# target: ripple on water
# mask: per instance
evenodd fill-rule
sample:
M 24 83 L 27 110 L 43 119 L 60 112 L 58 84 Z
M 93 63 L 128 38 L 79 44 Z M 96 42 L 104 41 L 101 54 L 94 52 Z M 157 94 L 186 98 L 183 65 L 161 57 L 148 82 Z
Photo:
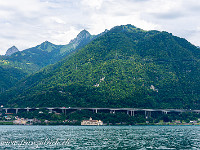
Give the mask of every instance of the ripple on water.
M 0 126 L 0 149 L 200 149 L 200 126 Z

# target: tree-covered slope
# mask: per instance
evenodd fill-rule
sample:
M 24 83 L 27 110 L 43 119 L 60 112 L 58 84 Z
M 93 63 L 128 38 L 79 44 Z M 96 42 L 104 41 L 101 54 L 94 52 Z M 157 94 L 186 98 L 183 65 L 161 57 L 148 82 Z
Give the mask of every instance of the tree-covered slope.
M 18 82 L 24 77 L 27 75 L 28 74 L 26 74 L 20 70 L 15 68 L 9 67 L 1 67 L 0 65 L 0 94 L 5 92 L 7 89 L 11 87 Z
M 46 41 L 39 45 L 35 47 L 31 48 L 21 51 L 15 53 L 10 56 L 0 56 L 1 58 L 0 65 L 3 66 L 11 66 L 22 70 L 25 72 L 29 73 L 33 73 L 46 66 L 50 64 L 53 64 L 60 60 L 72 52 L 88 43 L 92 40 L 94 36 L 91 35 L 88 31 L 84 30 L 79 33 L 80 34 L 68 44 L 66 45 L 56 45 Z
M 119 26 L 115 27 L 103 35 L 94 40 L 83 48 L 65 60 L 55 65 L 50 66 L 35 74 L 27 78 L 16 87 L 2 97 L 9 97 L 8 106 L 64 106 L 69 107 L 73 106 L 92 107 L 132 107 L 155 108 L 200 108 L 200 103 L 199 99 L 200 93 L 199 75 L 200 71 L 199 54 L 199 49 L 194 46 L 185 40 L 166 32 L 152 31 L 145 31 L 131 25 Z
M 9 52 L 14 48 L 8 50 L 8 54 L 4 56 L 0 56 L 0 67 L 4 68 L 4 70 L 0 69 L 0 74 L 4 74 L 5 74 L 5 69 L 10 73 L 7 73 L 8 76 L 4 76 L 2 75 L 1 78 L 0 87 L 4 89 L 3 91 L 4 91 L 10 87 L 14 86 L 16 82 L 10 82 L 11 80 L 13 81 L 13 77 L 18 76 L 19 76 L 18 81 L 24 77 L 25 77 L 25 75 L 33 73 L 50 64 L 53 64 L 61 60 L 68 55 L 73 52 L 82 47 L 91 41 L 95 36 L 91 35 L 88 31 L 84 30 L 78 34 L 76 38 L 72 40 L 69 44 L 65 45 L 56 45 L 46 41 L 39 45 L 35 47 L 31 48 L 21 51 L 16 52 L 16 50 L 15 49 L 14 53 Z M 20 72 L 23 74 L 18 75 L 18 72 Z M 6 83 L 11 83 L 7 85 L 6 84 Z M 14 72 L 13 69 L 17 71 Z

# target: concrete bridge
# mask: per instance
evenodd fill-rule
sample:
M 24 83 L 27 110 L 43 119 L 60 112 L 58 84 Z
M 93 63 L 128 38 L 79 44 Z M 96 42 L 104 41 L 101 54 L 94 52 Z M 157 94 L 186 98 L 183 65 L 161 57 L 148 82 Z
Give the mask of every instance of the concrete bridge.
M 50 113 L 55 112 L 63 113 L 65 114 L 70 111 L 83 110 L 90 110 L 96 113 L 101 112 L 113 113 L 124 112 L 131 116 L 134 116 L 136 112 L 137 113 L 145 113 L 143 114 L 147 117 L 151 116 L 152 111 L 153 112 L 156 112 L 164 114 L 173 113 L 181 113 L 185 112 L 200 113 L 200 110 L 182 109 L 149 109 L 131 108 L 94 108 L 76 107 L 39 107 L 36 108 L 32 107 L 28 107 L 24 108 L 1 108 L 1 111 L 5 112 L 7 114 L 11 113 L 16 114 L 19 112 L 28 112 L 37 110 L 39 111 L 46 110 Z

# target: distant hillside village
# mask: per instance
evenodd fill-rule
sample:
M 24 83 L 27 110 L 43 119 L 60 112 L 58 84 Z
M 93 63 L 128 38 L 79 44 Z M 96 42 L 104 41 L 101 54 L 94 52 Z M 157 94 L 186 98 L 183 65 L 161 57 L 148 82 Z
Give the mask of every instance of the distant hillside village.
M 42 124 L 50 124 L 54 122 L 55 124 L 55 121 L 43 120 L 43 122 L 40 120 L 35 118 L 33 119 L 24 118 L 20 118 L 17 116 L 14 117 L 10 116 L 10 113 L 9 116 L 4 116 L 4 119 L 0 121 L 0 126 L 1 124 L 1 123 L 5 123 L 5 124 L 7 123 L 17 125 L 27 125 Z M 91 116 L 89 120 L 82 120 L 80 125 L 89 126 L 96 126 L 107 125 L 102 123 L 104 122 L 100 120 L 92 120 Z M 61 122 L 64 124 L 65 123 L 74 123 L 78 120 L 68 121 L 70 120 L 66 120 Z
M 27 119 L 15 117 L 15 120 L 13 120 L 13 124 L 18 125 L 33 125 L 33 123 L 41 123 L 41 121 L 37 119 L 33 118 L 35 119 Z M 103 121 L 99 120 L 92 120 L 91 116 L 89 120 L 83 120 L 81 123 L 81 125 L 88 125 L 92 126 L 90 125 L 97 126 L 103 125 Z M 46 120 L 43 122 L 47 124 L 51 121 Z

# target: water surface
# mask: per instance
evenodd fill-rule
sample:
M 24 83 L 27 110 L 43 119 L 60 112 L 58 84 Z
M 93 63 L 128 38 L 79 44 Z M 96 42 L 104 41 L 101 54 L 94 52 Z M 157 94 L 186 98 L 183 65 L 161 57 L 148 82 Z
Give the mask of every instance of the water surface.
M 146 149 L 200 149 L 200 126 L 0 126 L 0 149 L 78 149 L 82 150 L 89 149 L 93 150 L 94 149 Z

